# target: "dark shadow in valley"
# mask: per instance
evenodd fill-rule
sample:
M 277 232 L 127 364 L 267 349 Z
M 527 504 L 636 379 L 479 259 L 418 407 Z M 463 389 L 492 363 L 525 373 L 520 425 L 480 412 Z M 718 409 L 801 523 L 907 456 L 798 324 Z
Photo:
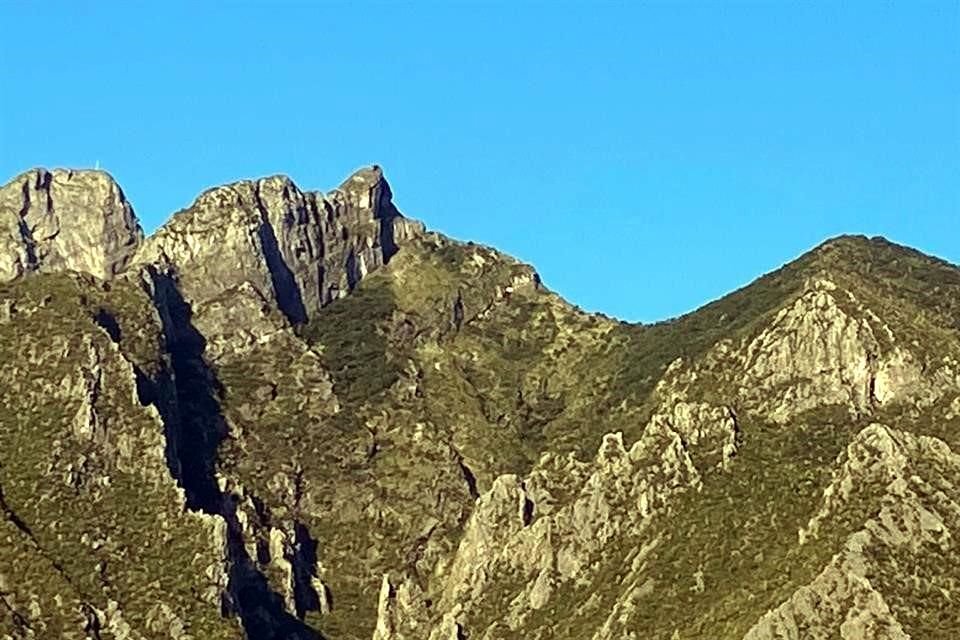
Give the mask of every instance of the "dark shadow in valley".
M 113 342 L 119 344 L 122 338 L 121 328 L 115 317 L 105 309 L 100 308 L 94 316 L 94 322 L 107 333 Z
M 293 568 L 295 608 L 297 616 L 301 618 L 309 611 L 322 611 L 325 607 L 321 604 L 321 600 L 330 603 L 329 592 L 324 584 L 324 593 L 318 593 L 314 586 L 316 577 L 315 570 L 318 561 L 317 554 L 318 543 L 310 534 L 308 528 L 298 521 L 294 526 L 294 556 L 291 563 Z
M 175 276 L 149 267 L 149 292 L 162 321 L 171 371 L 163 372 L 152 381 L 153 388 L 140 392 L 141 398 L 152 398 L 162 418 L 166 440 L 165 453 L 170 472 L 185 491 L 188 509 L 223 518 L 227 528 L 226 554 L 229 566 L 227 591 L 223 595 L 222 610 L 225 615 L 238 615 L 248 640 L 324 640 L 322 635 L 285 610 L 283 598 L 272 590 L 264 574 L 247 552 L 242 525 L 237 513 L 238 496 L 221 491 L 216 478 L 217 450 L 229 430 L 221 408 L 222 387 L 214 372 L 203 359 L 207 341 L 193 324 L 191 308 L 180 293 Z
M 185 491 L 188 508 L 215 515 L 221 512 L 221 493 L 215 479 L 215 465 L 218 448 L 228 431 L 219 403 L 220 385 L 202 357 L 207 341 L 192 323 L 192 309 L 179 292 L 174 278 L 151 269 L 154 303 L 161 317 L 172 371 L 165 374 L 159 383 L 166 386 L 153 396 L 164 399 L 158 407 L 165 426 L 167 462 L 174 476 Z

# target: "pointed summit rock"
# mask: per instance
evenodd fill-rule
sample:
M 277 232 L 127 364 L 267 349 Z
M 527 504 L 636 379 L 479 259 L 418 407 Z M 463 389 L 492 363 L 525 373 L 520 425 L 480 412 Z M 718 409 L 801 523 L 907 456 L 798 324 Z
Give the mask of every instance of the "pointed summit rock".
M 392 206 L 392 193 L 379 165 L 372 165 L 357 170 L 341 184 L 337 191 L 345 196 L 349 205 L 361 209 L 372 209 L 376 211 L 375 217 L 390 217 L 382 215 L 390 210 Z M 394 215 L 397 210 L 393 209 Z
M 124 193 L 110 175 L 102 171 L 54 169 L 35 169 L 22 174 L 0 188 L 0 281 L 7 281 L 25 273 L 38 271 L 73 270 L 86 272 L 101 278 L 110 278 L 122 271 L 143 239 L 143 232 Z

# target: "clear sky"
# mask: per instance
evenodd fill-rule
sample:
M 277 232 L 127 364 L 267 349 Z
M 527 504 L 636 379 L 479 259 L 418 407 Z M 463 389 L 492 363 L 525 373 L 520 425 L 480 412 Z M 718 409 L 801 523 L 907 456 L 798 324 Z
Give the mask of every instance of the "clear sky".
M 208 187 L 234 179 L 288 173 L 303 188 L 329 190 L 361 164 L 382 164 L 401 210 L 454 237 L 490 244 L 536 265 L 547 284 L 584 308 L 646 322 L 686 312 L 782 264 L 829 236 L 847 232 L 878 234 L 960 263 L 960 1 L 925 2 L 591 3 L 234 3 L 0 2 L 0 182 L 32 166 L 105 167 L 119 180 L 149 231 Z

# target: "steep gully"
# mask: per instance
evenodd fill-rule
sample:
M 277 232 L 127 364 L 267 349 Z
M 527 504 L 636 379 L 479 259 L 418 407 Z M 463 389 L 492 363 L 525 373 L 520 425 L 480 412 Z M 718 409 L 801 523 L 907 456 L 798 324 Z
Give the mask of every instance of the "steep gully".
M 241 498 L 236 493 L 221 490 L 216 479 L 216 462 L 219 445 L 228 434 L 228 426 L 220 405 L 222 387 L 215 374 L 204 360 L 205 339 L 192 323 L 192 308 L 179 292 L 175 273 L 163 273 L 150 266 L 146 283 L 162 322 L 171 371 L 161 373 L 156 380 L 144 380 L 142 374 L 138 376 L 142 402 L 154 404 L 160 413 L 164 428 L 166 461 L 172 475 L 185 492 L 187 508 L 224 519 L 226 526 L 227 591 L 222 595 L 221 610 L 224 616 L 237 615 L 249 640 L 322 640 L 322 636 L 285 609 L 283 598 L 271 588 L 263 572 L 247 550 L 238 509 Z M 316 598 L 300 595 L 296 612 L 301 615 L 312 605 L 319 606 Z M 312 567 L 296 567 L 297 574 L 312 572 Z

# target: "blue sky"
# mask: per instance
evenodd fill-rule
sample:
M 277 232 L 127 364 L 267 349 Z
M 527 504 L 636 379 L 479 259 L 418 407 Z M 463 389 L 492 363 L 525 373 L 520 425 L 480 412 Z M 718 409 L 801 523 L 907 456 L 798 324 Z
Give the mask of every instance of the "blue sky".
M 0 2 L 0 182 L 33 165 L 91 167 L 98 161 L 119 180 L 149 231 L 208 186 L 247 177 L 286 172 L 304 188 L 328 190 L 361 164 L 384 165 L 402 211 L 456 237 L 491 244 L 536 265 L 548 285 L 582 307 L 627 319 L 649 321 L 684 313 L 791 259 L 829 236 L 847 232 L 878 234 L 960 263 L 960 2 L 554 3 L 196 3 Z

